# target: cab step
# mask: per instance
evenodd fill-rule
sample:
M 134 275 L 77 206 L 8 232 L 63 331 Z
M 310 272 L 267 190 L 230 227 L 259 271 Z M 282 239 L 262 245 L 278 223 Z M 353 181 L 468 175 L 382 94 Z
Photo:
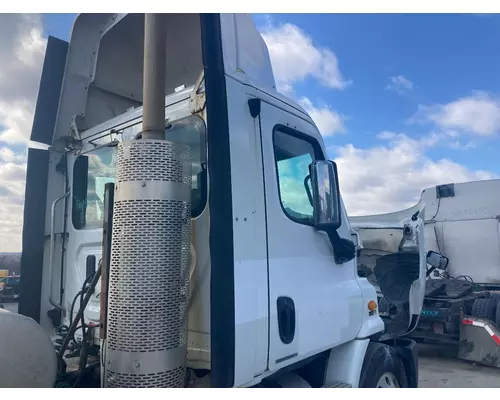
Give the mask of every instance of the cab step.
M 323 385 L 321 388 L 352 388 L 352 385 L 348 383 L 342 382 L 331 382 Z

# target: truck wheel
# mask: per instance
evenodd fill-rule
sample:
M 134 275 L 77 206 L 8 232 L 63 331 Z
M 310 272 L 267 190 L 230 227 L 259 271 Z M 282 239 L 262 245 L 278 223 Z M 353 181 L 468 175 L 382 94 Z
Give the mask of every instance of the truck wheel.
M 481 298 L 475 300 L 472 306 L 472 315 L 476 317 L 489 319 L 494 321 L 496 316 L 497 308 L 497 303 L 490 298 Z
M 497 304 L 496 316 L 495 320 L 495 324 L 499 330 L 500 328 L 500 300 Z
M 491 294 L 489 298 L 496 304 L 498 304 L 500 301 L 500 294 L 496 293 L 492 294 Z
M 392 347 L 378 343 L 371 343 L 366 353 L 360 379 L 359 388 L 403 388 L 408 387 L 405 369 L 401 360 L 397 353 Z

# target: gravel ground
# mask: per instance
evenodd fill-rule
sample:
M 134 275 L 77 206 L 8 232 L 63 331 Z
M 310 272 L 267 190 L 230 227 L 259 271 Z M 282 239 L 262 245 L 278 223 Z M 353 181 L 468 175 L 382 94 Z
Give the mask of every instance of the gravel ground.
M 491 368 L 460 360 L 455 357 L 456 349 L 452 347 L 428 345 L 419 345 L 419 387 L 426 388 L 500 388 L 500 369 Z M 4 303 L 4 308 L 12 312 L 17 312 L 17 303 Z
M 419 387 L 426 388 L 500 388 L 500 369 L 492 368 L 457 359 L 456 356 L 456 348 L 444 346 L 424 345 L 420 345 L 419 350 Z

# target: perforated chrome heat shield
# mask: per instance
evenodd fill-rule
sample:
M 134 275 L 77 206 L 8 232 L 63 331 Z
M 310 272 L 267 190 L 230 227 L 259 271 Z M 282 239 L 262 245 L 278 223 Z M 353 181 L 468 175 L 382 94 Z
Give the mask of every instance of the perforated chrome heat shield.
M 105 353 L 104 387 L 183 387 L 184 383 L 187 343 L 187 303 L 188 299 L 191 209 L 190 205 L 191 185 L 191 164 L 189 148 L 166 141 L 150 140 L 135 140 L 120 144 L 118 148 L 108 300 L 108 329 Z

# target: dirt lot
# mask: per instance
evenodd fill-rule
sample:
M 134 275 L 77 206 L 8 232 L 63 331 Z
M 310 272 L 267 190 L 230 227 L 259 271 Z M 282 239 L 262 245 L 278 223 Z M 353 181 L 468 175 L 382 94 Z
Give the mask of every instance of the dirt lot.
M 500 388 L 500 369 L 496 369 L 482 366 L 456 359 L 455 354 L 456 350 L 451 347 L 425 345 L 421 345 L 419 349 L 419 387 L 426 388 Z M 17 303 L 4 303 L 5 308 L 12 312 L 17 312 Z
M 455 358 L 456 349 L 452 347 L 421 345 L 419 349 L 419 387 L 428 388 L 500 388 L 500 369 L 491 368 L 464 361 L 459 360 Z

